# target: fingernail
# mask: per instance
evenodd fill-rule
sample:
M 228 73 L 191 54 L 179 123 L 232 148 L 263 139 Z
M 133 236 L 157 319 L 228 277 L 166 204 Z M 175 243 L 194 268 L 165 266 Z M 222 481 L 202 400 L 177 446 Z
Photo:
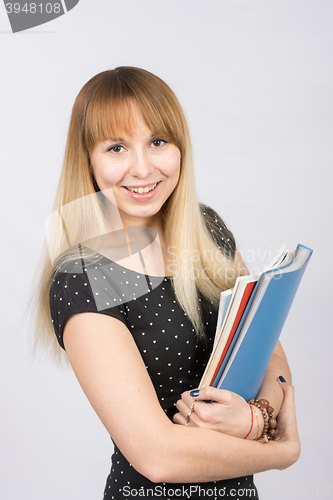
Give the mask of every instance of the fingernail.
M 196 397 L 199 396 L 199 392 L 201 391 L 198 390 L 194 390 L 190 392 L 190 396 L 192 397 Z
M 280 376 L 278 377 L 281 382 L 283 383 L 287 382 L 286 381 L 283 376 Z

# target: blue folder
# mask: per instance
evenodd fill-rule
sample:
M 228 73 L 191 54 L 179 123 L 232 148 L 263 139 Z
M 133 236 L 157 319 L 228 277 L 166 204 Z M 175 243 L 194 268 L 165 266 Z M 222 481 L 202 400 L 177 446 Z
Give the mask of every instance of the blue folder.
M 247 400 L 251 397 L 255 397 L 258 393 L 263 379 L 299 285 L 313 251 L 303 245 L 298 245 L 292 262 L 288 265 L 264 272 L 259 279 L 250 299 L 226 356 L 214 381 L 213 386 L 232 391 L 242 396 Z

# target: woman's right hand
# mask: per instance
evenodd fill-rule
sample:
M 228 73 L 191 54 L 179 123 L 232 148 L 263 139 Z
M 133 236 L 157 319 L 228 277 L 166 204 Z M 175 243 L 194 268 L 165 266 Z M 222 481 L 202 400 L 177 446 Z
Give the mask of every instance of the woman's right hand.
M 279 468 L 282 470 L 288 467 L 297 461 L 300 455 L 301 447 L 297 427 L 296 414 L 294 396 L 294 387 L 285 381 L 281 381 L 280 376 L 278 380 L 284 393 L 284 400 L 278 416 L 276 432 L 274 439 L 277 442 L 285 442 L 288 446 L 288 454 L 290 463 L 284 467 Z

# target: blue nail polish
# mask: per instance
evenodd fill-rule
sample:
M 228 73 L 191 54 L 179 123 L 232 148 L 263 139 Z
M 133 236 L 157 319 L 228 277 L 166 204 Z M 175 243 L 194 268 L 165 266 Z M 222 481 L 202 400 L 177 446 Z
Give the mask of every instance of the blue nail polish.
M 190 395 L 191 397 L 195 397 L 199 396 L 199 392 L 201 391 L 198 390 L 192 390 L 190 393 Z
M 286 381 L 283 376 L 279 376 L 279 380 L 284 383 L 286 382 Z

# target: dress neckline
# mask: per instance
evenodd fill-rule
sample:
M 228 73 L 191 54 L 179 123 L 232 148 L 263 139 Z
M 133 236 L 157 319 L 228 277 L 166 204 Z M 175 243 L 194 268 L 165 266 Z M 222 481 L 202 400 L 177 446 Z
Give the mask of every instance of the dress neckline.
M 160 280 L 165 279 L 170 280 L 174 277 L 172 276 L 166 275 L 162 276 L 152 275 L 146 274 L 123 266 L 105 256 L 105 255 L 98 252 L 94 251 L 94 256 L 98 258 L 103 259 L 110 263 L 127 272 L 131 272 L 136 274 L 139 275 L 144 276 L 150 279 L 156 279 Z M 94 250 L 87 247 L 85 247 L 90 250 Z

